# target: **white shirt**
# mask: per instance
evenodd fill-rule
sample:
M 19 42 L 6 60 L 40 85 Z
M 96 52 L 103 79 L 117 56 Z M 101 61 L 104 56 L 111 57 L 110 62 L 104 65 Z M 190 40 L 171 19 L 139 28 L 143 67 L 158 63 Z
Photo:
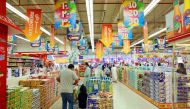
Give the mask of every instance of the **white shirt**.
M 78 77 L 75 72 L 69 69 L 63 69 L 62 71 L 61 69 L 60 76 L 60 83 L 61 93 L 73 93 L 73 89 L 74 89 L 73 85 L 74 81 L 78 79 Z

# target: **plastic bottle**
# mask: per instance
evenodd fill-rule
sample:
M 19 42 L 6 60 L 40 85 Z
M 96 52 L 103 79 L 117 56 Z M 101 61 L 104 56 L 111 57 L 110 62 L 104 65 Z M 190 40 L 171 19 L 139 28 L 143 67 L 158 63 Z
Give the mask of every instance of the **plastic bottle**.
M 177 34 L 181 33 L 182 31 L 182 18 L 179 7 L 179 0 L 174 0 L 173 4 L 174 6 L 174 15 L 173 20 L 174 18 L 174 25 L 173 23 L 174 27 L 174 33 Z
M 184 16 L 183 20 L 184 26 L 184 31 L 186 31 L 190 30 L 190 0 L 184 0 Z

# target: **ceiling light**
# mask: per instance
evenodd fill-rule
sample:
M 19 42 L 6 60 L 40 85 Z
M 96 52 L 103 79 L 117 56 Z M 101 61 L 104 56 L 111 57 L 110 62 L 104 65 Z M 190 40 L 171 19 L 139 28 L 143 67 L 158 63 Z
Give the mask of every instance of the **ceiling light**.
M 160 34 L 161 33 L 166 31 L 167 29 L 168 28 L 164 28 L 152 34 L 148 37 L 149 39 L 154 37 Z M 143 39 L 131 45 L 130 47 L 134 47 L 134 46 L 143 42 L 145 40 Z
M 16 35 L 13 35 L 16 37 L 25 41 L 30 42 L 29 40 L 20 36 Z
M 156 6 L 160 1 L 161 0 L 152 0 L 150 4 L 145 8 L 144 13 L 145 16 L 149 14 Z
M 26 20 L 28 20 L 28 17 L 18 10 L 12 6 L 8 3 L 6 3 L 6 7 L 13 12 L 22 18 Z M 40 30 L 50 36 L 51 36 L 51 33 L 44 28 L 42 27 L 40 27 Z M 55 36 L 55 40 L 56 40 L 62 44 L 64 44 L 63 41 L 62 41 L 56 37 Z
M 15 43 L 7 42 L 8 44 L 13 45 L 17 45 Z
M 86 7 L 88 20 L 90 35 L 91 44 L 92 48 L 92 52 L 94 52 L 94 24 L 93 11 L 93 0 L 86 0 Z

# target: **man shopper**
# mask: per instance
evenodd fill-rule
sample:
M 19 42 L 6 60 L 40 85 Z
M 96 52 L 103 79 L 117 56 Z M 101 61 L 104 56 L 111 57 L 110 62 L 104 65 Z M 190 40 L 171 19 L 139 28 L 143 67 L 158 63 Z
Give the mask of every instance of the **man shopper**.
M 60 75 L 57 79 L 58 82 L 59 80 L 61 89 L 62 105 L 62 109 L 67 109 L 67 103 L 69 103 L 69 109 L 73 109 L 74 102 L 73 91 L 74 87 L 73 85 L 77 79 L 78 80 L 79 80 L 77 75 L 76 74 L 74 70 L 74 66 L 75 65 L 71 64 L 68 66 L 69 67 L 63 70 L 61 70 Z

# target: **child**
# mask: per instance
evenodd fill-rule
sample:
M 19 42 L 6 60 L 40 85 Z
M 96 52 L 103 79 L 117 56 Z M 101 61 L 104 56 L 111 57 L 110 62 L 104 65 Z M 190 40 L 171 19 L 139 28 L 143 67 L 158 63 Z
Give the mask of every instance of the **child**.
M 87 103 L 87 98 L 88 94 L 87 96 L 87 90 L 85 86 L 83 84 L 80 88 L 80 91 L 78 96 L 79 106 L 80 109 L 86 109 Z

